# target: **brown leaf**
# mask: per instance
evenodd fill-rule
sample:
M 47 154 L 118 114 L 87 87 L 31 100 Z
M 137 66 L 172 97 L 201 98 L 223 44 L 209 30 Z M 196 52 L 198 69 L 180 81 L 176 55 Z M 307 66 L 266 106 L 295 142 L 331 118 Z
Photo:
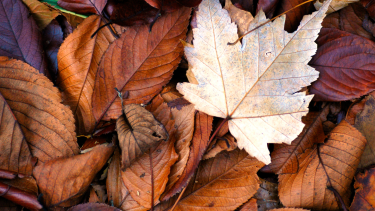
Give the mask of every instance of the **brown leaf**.
M 240 211 L 258 211 L 257 202 L 257 200 L 253 198 L 252 198 L 242 206 L 241 207 L 239 210 Z
M 1 197 L 0 200 L 0 209 L 4 211 L 21 211 L 21 208 L 19 207 L 14 203 L 6 199 Z
M 170 12 L 174 11 L 179 8 L 183 6 L 190 7 L 195 7 L 199 5 L 202 0 L 144 0 L 152 6 L 156 8 L 160 9 L 166 12 Z
M 182 95 L 177 91 L 176 87 L 176 83 L 172 81 L 171 81 L 164 87 L 160 94 L 164 101 L 168 103 L 172 101 L 182 97 Z
M 103 203 L 86 203 L 84 204 L 80 204 L 76 206 L 70 208 L 68 211 L 103 211 L 121 211 L 121 210 Z
M 0 56 L 5 56 L 26 62 L 44 74 L 49 78 L 49 74 L 44 56 L 42 45 L 42 38 L 38 28 L 34 20 L 29 14 L 27 7 L 23 4 L 21 0 L 2 0 L 0 6 Z
M 194 122 L 195 112 L 194 105 L 190 104 L 181 108 L 180 110 L 176 108 L 171 108 L 172 116 L 175 121 L 176 135 L 175 133 L 176 138 L 175 149 L 178 155 L 178 159 L 176 163 L 172 166 L 168 182 L 166 189 L 170 189 L 179 179 L 181 175 L 182 175 L 188 161 L 190 149 L 191 142 L 193 137 L 194 127 Z
M 361 113 L 363 110 L 366 102 L 366 98 L 363 99 L 358 102 L 354 102 L 352 105 L 351 104 L 348 110 L 347 114 L 345 118 L 351 125 L 354 125 L 357 114 Z
M 93 15 L 83 21 L 74 32 L 66 38 L 63 44 L 62 44 L 58 53 L 59 77 L 57 83 L 63 94 L 63 100 L 65 104 L 69 105 L 73 112 L 77 123 L 77 134 L 87 134 L 91 133 L 95 125 L 95 120 L 92 111 L 92 96 L 94 88 L 94 83 L 99 63 L 100 60 L 108 47 L 115 39 L 115 38 L 107 27 L 101 29 L 92 39 L 91 37 L 103 22 L 101 21 L 100 16 Z
M 22 0 L 26 5 L 27 6 L 40 30 L 42 30 L 53 20 L 60 14 L 59 10 L 53 8 L 47 4 L 41 2 L 37 0 Z
M 363 37 L 332 28 L 323 28 L 320 32 L 319 38 L 316 41 L 320 47 L 319 47 L 317 52 L 309 64 L 310 65 L 320 72 L 319 79 L 313 83 L 310 89 L 310 93 L 315 94 L 314 100 L 321 101 L 342 101 L 357 98 L 370 92 L 375 89 L 374 82 L 373 84 L 374 76 L 373 72 L 375 68 L 372 64 L 372 62 L 375 57 L 375 43 Z
M 210 145 L 207 150 L 203 158 L 204 160 L 207 159 L 215 157 L 216 155 L 225 150 L 226 151 L 231 151 L 237 148 L 237 143 L 234 137 L 229 133 L 228 133 L 222 137 L 217 138 L 217 139 L 210 143 Z
M 310 211 L 306 209 L 294 208 L 280 208 L 278 209 L 273 209 L 268 211 Z
M 107 0 L 58 0 L 57 4 L 61 7 L 67 10 L 82 14 L 85 13 L 95 13 L 100 15 L 102 11 L 106 5 L 107 4 Z
M 261 183 L 260 182 L 260 187 L 257 191 L 257 193 L 251 198 L 257 199 L 257 207 L 259 211 L 264 211 L 269 210 L 275 208 L 281 207 L 280 198 L 279 200 L 278 193 L 278 184 L 276 183 L 270 182 L 264 179 L 260 179 Z
M 38 165 L 52 159 L 72 156 L 79 153 L 78 143 L 77 145 L 74 123 L 74 119 L 71 110 L 62 104 L 60 94 L 57 88 L 53 86 L 52 82 L 32 67 L 25 63 L 14 59 L 10 60 L 5 57 L 0 57 L 0 93 L 2 94 L 12 110 L 18 122 L 21 126 L 22 131 L 30 148 L 32 155 L 38 158 Z
M 239 36 L 241 36 L 249 30 L 249 26 L 251 21 L 254 19 L 250 12 L 248 12 L 244 10 L 238 8 L 232 4 L 231 0 L 226 0 L 225 2 L 225 6 L 224 8 L 228 11 L 232 21 L 236 23 L 238 28 L 238 32 Z
M 223 152 L 211 159 L 202 161 L 198 169 L 196 174 L 192 179 L 175 209 L 175 211 L 182 210 L 209 210 L 213 209 L 218 210 L 234 210 L 254 195 L 259 187 L 259 180 L 256 173 L 264 164 L 256 159 L 251 157 L 243 150 L 236 149 L 236 150 L 229 152 Z
M 125 185 L 130 192 L 132 198 L 145 208 L 151 208 L 151 199 L 152 185 L 153 183 L 154 195 L 153 203 L 155 204 L 159 203 L 159 197 L 164 191 L 168 180 L 168 176 L 170 172 L 170 167 L 177 161 L 178 157 L 174 149 L 174 147 L 176 140 L 176 135 L 175 120 L 174 120 L 170 109 L 160 96 L 157 96 L 147 108 L 155 117 L 159 121 L 163 124 L 170 135 L 169 139 L 164 141 L 159 142 L 156 146 L 152 147 L 149 152 L 145 154 L 136 161 L 124 172 L 122 172 L 122 178 Z M 151 168 L 153 172 L 153 181 L 151 181 Z M 152 159 L 152 165 L 149 164 Z
M 31 176 L 27 177 L 21 178 L 10 179 L 12 180 L 4 179 L 0 180 L 0 182 L 18 189 L 22 191 L 30 193 L 36 196 L 39 194 L 38 189 L 38 187 L 35 179 Z
M 100 200 L 93 187 L 91 186 L 90 185 L 89 198 L 88 202 L 93 203 L 100 203 Z
M 141 106 L 136 104 L 132 104 L 128 105 L 124 105 L 124 115 L 120 116 L 116 124 L 116 130 L 117 130 L 120 148 L 122 149 L 122 170 L 124 170 L 130 166 L 136 160 L 150 149 L 155 146 L 162 141 L 167 141 L 169 136 L 167 131 L 161 123 L 157 121 L 151 113 Z
M 303 117 L 302 121 L 306 124 L 303 130 L 299 136 L 289 145 L 285 144 L 275 144 L 274 150 L 271 154 L 272 163 L 269 166 L 273 172 L 278 174 L 295 173 L 299 170 L 300 156 L 307 150 L 313 148 L 315 143 L 324 143 L 325 136 L 322 123 L 326 120 L 326 116 L 327 116 L 329 112 L 329 108 L 327 105 L 321 112 L 317 113 L 308 113 L 306 117 Z
M 191 143 L 189 155 L 187 163 L 185 168 L 177 181 L 177 182 L 165 192 L 162 197 L 162 200 L 166 200 L 182 190 L 188 183 L 196 170 L 201 159 L 209 144 L 210 134 L 211 134 L 213 117 L 206 114 L 202 112 L 197 112 L 195 115 L 195 125 L 193 137 Z
M 375 2 L 371 0 L 362 0 L 359 2 L 361 2 L 364 7 L 365 7 L 369 14 L 372 19 L 375 20 Z
M 358 129 L 365 137 L 367 141 L 367 144 L 363 153 L 361 159 L 359 166 L 359 168 L 362 168 L 375 164 L 375 152 L 374 154 L 375 146 L 375 116 L 374 112 L 375 102 L 374 96 L 370 95 L 366 98 L 366 102 L 362 112 L 358 113 L 356 117 L 354 127 Z
M 39 210 L 43 208 L 41 204 L 37 201 L 37 196 L 31 193 L 26 192 L 14 187 L 8 186 L 8 185 L 1 182 L 0 183 L 0 195 L 5 198 L 13 202 L 29 209 L 32 209 Z
M 312 2 L 305 4 L 301 6 L 297 7 L 296 6 L 306 1 L 307 0 L 280 0 L 280 3 L 276 11 L 275 15 L 278 15 L 293 8 L 294 9 L 287 13 L 286 12 L 285 30 L 289 32 L 295 31 L 299 25 L 304 15 L 314 11 L 314 7 Z
M 114 149 L 113 145 L 105 146 L 101 145 L 93 148 L 90 152 L 72 157 L 55 159 L 47 162 L 43 165 L 37 166 L 34 170 L 33 174 L 37 181 L 40 191 L 43 195 L 44 204 L 48 207 L 60 206 L 67 207 L 77 204 L 83 195 L 88 189 L 90 184 L 95 176 L 101 169 L 110 157 Z
M 347 205 L 350 195 L 350 186 L 362 154 L 366 144 L 366 140 L 361 133 L 344 120 L 331 132 L 329 139 L 322 146 L 317 146 L 310 150 L 307 150 L 300 156 L 305 159 L 300 161 L 299 170 L 296 174 L 285 174 L 279 175 L 279 194 L 281 202 L 284 206 L 310 208 L 316 210 L 335 210 L 340 209 L 333 192 L 327 189 L 327 186 L 332 186 L 340 195 Z M 318 150 L 319 150 L 322 163 L 319 160 Z M 328 181 L 327 174 L 331 182 Z
M 1 151 L 0 162 L 0 169 L 22 174 L 27 175 L 31 175 L 32 173 L 33 167 L 36 163 L 36 159 L 32 157 L 29 147 L 25 138 L 22 132 L 21 127 L 18 122 L 11 109 L 4 98 L 0 92 L 0 147 Z
M 278 5 L 279 1 L 280 0 L 259 0 L 257 6 L 257 8 L 256 13 L 257 13 L 261 10 L 263 10 L 265 13 L 267 18 L 272 18 L 275 11 Z
M 334 13 L 329 14 L 323 21 L 322 24 L 323 28 L 334 28 L 354 34 L 365 37 L 369 39 L 375 40 L 375 39 L 372 34 L 363 28 L 363 22 L 367 13 L 365 9 L 361 4 L 357 3 L 352 3 L 354 4 L 350 4 L 346 7 Z
M 95 119 L 98 121 L 103 118 L 103 120 L 116 119 L 121 115 L 121 103 L 114 88 L 118 88 L 123 93 L 129 90 L 129 95 L 127 99 L 123 99 L 125 104 L 138 103 L 147 103 L 157 94 L 161 91 L 163 86 L 167 84 L 180 61 L 183 51 L 182 45 L 179 40 L 185 38 L 191 9 L 185 8 L 181 8 L 175 12 L 166 14 L 160 17 L 153 26 L 151 33 L 147 25 L 131 27 L 125 32 L 109 47 L 102 60 L 96 78 L 93 99 L 93 108 Z M 102 118 L 106 112 L 106 116 Z
M 356 189 L 354 198 L 350 208 L 351 211 L 357 211 L 374 210 L 375 208 L 375 202 L 374 197 L 375 193 L 374 184 L 373 185 L 375 178 L 375 169 L 373 168 L 368 170 L 367 170 L 363 173 L 361 173 L 356 176 L 356 180 L 354 184 L 354 188 Z

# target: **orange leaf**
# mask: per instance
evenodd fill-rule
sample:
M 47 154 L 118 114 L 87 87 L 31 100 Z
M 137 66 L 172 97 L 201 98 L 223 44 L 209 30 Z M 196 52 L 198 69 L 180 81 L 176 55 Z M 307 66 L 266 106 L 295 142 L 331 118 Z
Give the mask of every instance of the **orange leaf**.
M 18 122 L 21 126 L 22 131 L 30 148 L 32 155 L 38 158 L 38 163 L 43 163 L 49 160 L 61 157 L 68 157 L 80 153 L 76 139 L 74 120 L 71 110 L 67 107 L 61 104 L 61 98 L 58 89 L 54 87 L 51 81 L 43 75 L 38 73 L 36 69 L 23 62 L 5 57 L 0 57 L 0 93 L 2 94 L 12 110 Z
M 180 61 L 183 51 L 183 47 L 179 40 L 185 38 L 191 10 L 187 8 L 182 8 L 174 12 L 162 15 L 153 26 L 151 32 L 149 32 L 149 27 L 145 25 L 131 27 L 125 32 L 109 47 L 102 60 L 96 78 L 93 99 L 93 110 L 96 121 L 102 120 L 117 119 L 121 114 L 121 103 L 114 88 L 118 88 L 123 93 L 129 90 L 129 95 L 127 99 L 123 99 L 125 104 L 138 103 L 147 103 L 157 94 L 161 91 L 163 86 L 167 84 Z
M 304 158 L 300 160 L 298 173 L 292 174 L 285 174 L 279 175 L 279 194 L 281 202 L 284 206 L 310 208 L 316 210 L 335 210 L 340 209 L 333 192 L 327 189 L 327 186 L 332 186 L 340 195 L 343 199 L 345 203 L 349 203 L 350 191 L 350 186 L 362 154 L 366 144 L 366 140 L 361 133 L 347 122 L 344 119 L 331 133 L 329 139 L 321 146 L 316 145 L 313 149 L 307 150 L 299 156 Z M 322 160 L 321 164 L 319 160 L 318 149 Z M 329 181 L 327 177 L 328 173 Z M 323 169 L 322 162 L 324 166 Z M 326 169 L 326 174 L 324 169 Z
M 114 149 L 113 145 L 105 146 L 101 145 L 93 148 L 90 152 L 72 157 L 56 159 L 45 163 L 44 165 L 37 166 L 34 170 L 33 174 L 37 181 L 40 191 L 43 195 L 43 200 L 46 206 L 50 207 L 59 206 L 68 207 L 76 204 L 80 202 L 81 198 L 88 188 L 96 174 L 100 171 L 111 155 Z

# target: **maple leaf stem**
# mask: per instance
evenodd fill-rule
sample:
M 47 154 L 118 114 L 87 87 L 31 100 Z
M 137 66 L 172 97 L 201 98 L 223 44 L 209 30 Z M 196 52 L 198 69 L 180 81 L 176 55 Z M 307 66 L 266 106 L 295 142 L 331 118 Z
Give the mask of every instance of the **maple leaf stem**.
M 174 209 L 177 205 L 181 198 L 187 187 L 187 184 L 181 192 L 178 198 L 171 209 L 168 211 L 173 211 Z
M 233 43 L 229 42 L 228 41 L 227 45 L 234 45 L 240 41 L 243 37 L 254 31 L 268 23 L 285 14 L 305 4 L 316 0 L 308 0 L 304 2 L 300 4 L 299 4 L 292 8 L 286 11 L 263 23 L 251 30 L 245 33 L 241 36 L 234 42 Z
M 319 160 L 327 177 L 328 183 L 329 181 L 329 187 L 328 185 L 327 189 L 332 191 L 334 194 L 336 199 L 341 206 L 341 207 L 344 211 L 348 211 L 344 202 L 342 198 L 338 192 L 333 186 L 329 176 L 323 163 L 320 153 L 320 146 L 323 144 L 318 144 L 317 147 L 317 152 Z

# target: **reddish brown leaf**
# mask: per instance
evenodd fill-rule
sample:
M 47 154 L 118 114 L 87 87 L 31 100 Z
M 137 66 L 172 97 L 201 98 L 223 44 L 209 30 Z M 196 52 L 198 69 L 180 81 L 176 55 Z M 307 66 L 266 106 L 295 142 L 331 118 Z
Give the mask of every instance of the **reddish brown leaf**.
M 8 185 L 1 182 L 0 183 L 0 195 L 5 198 L 15 203 L 25 207 L 29 209 L 34 209 L 38 210 L 42 209 L 42 205 L 38 202 L 37 197 L 36 195 L 23 191 L 17 188 L 11 187 Z
M 366 102 L 366 98 L 365 98 L 358 102 L 354 102 L 350 107 L 348 110 L 347 114 L 345 119 L 352 125 L 354 125 L 357 114 L 361 113 L 363 110 Z
M 37 0 L 22 0 L 27 6 L 40 30 L 42 30 L 53 20 L 60 14 L 59 10 L 53 8 L 47 4 L 41 2 Z
M 362 154 L 366 144 L 366 140 L 361 133 L 344 120 L 331 132 L 329 139 L 325 143 L 310 150 L 306 150 L 301 156 L 302 158 L 299 165 L 299 171 L 294 174 L 285 174 L 279 175 L 279 194 L 281 202 L 284 206 L 310 208 L 316 210 L 336 210 L 340 208 L 333 192 L 327 189 L 328 186 L 333 187 L 340 195 L 346 204 L 348 204 L 350 195 L 350 186 Z M 322 162 L 320 164 L 319 155 L 319 151 Z
M 78 13 L 92 13 L 101 14 L 101 13 L 106 5 L 107 4 L 107 0 L 58 0 L 57 4 L 61 7 L 67 10 L 72 11 Z
M 192 141 L 191 143 L 188 161 L 184 170 L 179 178 L 175 184 L 167 190 L 162 197 L 162 200 L 166 200 L 182 190 L 188 183 L 196 170 L 198 165 L 202 158 L 205 151 L 209 144 L 210 134 L 211 134 L 213 117 L 201 112 L 197 112 L 195 115 L 195 127 Z
M 21 208 L 19 207 L 14 203 L 6 199 L 1 197 L 0 200 L 0 209 L 3 211 L 21 211 Z
M 38 191 L 38 187 L 35 179 L 31 176 L 27 177 L 21 178 L 10 179 L 12 180 L 4 179 L 0 180 L 0 182 L 18 189 L 22 191 L 30 193 L 36 196 L 39 194 Z
M 83 195 L 88 189 L 90 184 L 95 176 L 101 169 L 110 157 L 114 149 L 113 145 L 105 146 L 101 145 L 93 148 L 90 152 L 72 157 L 66 158 L 61 158 L 46 162 L 44 165 L 37 166 L 34 170 L 33 174 L 37 181 L 40 191 L 43 195 L 44 204 L 48 207 L 60 206 L 67 207 L 77 204 Z
M 362 168 L 375 164 L 375 152 L 374 154 L 375 146 L 375 114 L 374 110 L 375 104 L 375 100 L 373 96 L 369 95 L 366 99 L 365 105 L 363 109 L 363 111 L 359 112 L 356 117 L 354 127 L 358 129 L 365 137 L 367 141 L 367 144 L 360 161 L 359 168 Z
M 22 131 L 30 148 L 32 155 L 38 158 L 38 164 L 43 163 L 51 159 L 62 157 L 68 157 L 79 153 L 78 145 L 76 141 L 76 137 L 74 123 L 74 119 L 71 110 L 62 104 L 60 94 L 57 88 L 53 86 L 52 82 L 32 67 L 23 62 L 15 60 L 10 60 L 5 57 L 0 57 L 0 93 L 2 94 L 12 110 L 18 122 L 21 126 Z
M 190 7 L 194 7 L 198 6 L 201 2 L 203 0 L 144 0 L 152 6 L 156 8 L 160 9 L 167 12 L 171 12 L 183 6 Z
M 160 94 L 164 101 L 168 103 L 172 101 L 182 97 L 182 95 L 177 91 L 176 87 L 176 83 L 172 81 L 166 85 L 163 89 Z
M 356 180 L 354 184 L 354 188 L 356 189 L 354 198 L 350 208 L 351 211 L 357 211 L 374 210 L 375 208 L 375 202 L 374 198 L 375 192 L 374 186 L 375 176 L 375 169 L 373 168 L 368 170 L 367 170 L 363 173 L 358 174 L 356 178 Z
M 68 211 L 99 211 L 97 210 L 104 211 L 121 211 L 121 210 L 103 203 L 84 203 L 86 204 L 81 204 L 70 208 Z
M 336 29 L 330 28 L 323 28 L 320 33 L 320 37 L 316 41 L 320 47 L 315 55 L 312 59 L 309 64 L 310 65 L 320 72 L 318 80 L 311 85 L 310 92 L 315 95 L 314 100 L 321 101 L 342 101 L 357 98 L 370 92 L 375 89 L 375 85 L 373 82 L 375 78 L 373 62 L 375 58 L 375 43 L 363 37 Z
M 150 149 L 150 152 L 145 154 L 136 161 L 124 172 L 122 172 L 122 178 L 126 187 L 130 192 L 131 197 L 141 205 L 146 208 L 151 208 L 151 201 L 152 185 L 153 183 L 154 194 L 154 198 L 153 200 L 154 204 L 158 204 L 160 195 L 164 192 L 168 180 L 168 176 L 170 172 L 170 167 L 177 161 L 178 157 L 174 149 L 174 147 L 176 140 L 176 134 L 175 121 L 172 116 L 172 113 L 170 109 L 160 96 L 157 96 L 147 108 L 155 117 L 159 121 L 164 125 L 170 136 L 168 140 L 159 142 L 156 146 Z M 153 173 L 153 181 L 151 181 L 151 168 Z M 149 164 L 152 159 L 152 165 Z
M 259 0 L 257 6 L 257 8 L 256 13 L 257 13 L 261 10 L 263 10 L 266 15 L 267 18 L 272 18 L 275 11 L 278 5 L 279 0 Z
M 124 114 L 120 116 L 116 123 L 116 130 L 117 130 L 120 148 L 122 149 L 122 170 L 124 170 L 128 167 L 141 156 L 147 152 L 153 147 L 158 145 L 162 141 L 167 141 L 169 137 L 168 133 L 162 124 L 155 119 L 152 113 L 151 113 L 141 106 L 136 104 L 132 104 L 128 105 L 124 105 Z
M 253 198 L 252 198 L 242 206 L 241 207 L 239 210 L 240 211 L 258 211 L 257 202 L 257 200 Z
M 357 3 L 352 3 L 354 4 L 350 4 L 346 7 L 336 12 L 330 14 L 325 18 L 324 19 L 322 23 L 323 28 L 334 28 L 354 34 L 365 37 L 369 39 L 375 40 L 375 39 L 371 33 L 367 31 L 363 28 L 363 22 L 367 13 L 365 9 L 361 4 Z
M 109 0 L 103 12 L 115 23 L 123 26 L 127 26 L 147 24 L 151 23 L 155 18 L 159 10 L 153 7 L 152 7 L 143 0 L 133 0 L 121 1 L 113 0 Z
M 372 0 L 360 0 L 360 1 L 364 7 L 365 7 L 369 14 L 372 19 L 375 20 L 375 2 Z
M 103 136 L 98 136 L 100 137 L 96 137 L 88 138 L 82 146 L 81 149 L 81 151 L 84 150 L 106 143 L 107 139 L 107 137 Z
M 299 25 L 304 15 L 305 15 L 313 11 L 314 11 L 314 9 L 313 2 L 310 2 L 301 6 L 297 7 L 296 6 L 306 1 L 307 0 L 279 0 L 281 1 L 275 14 L 276 15 L 280 14 L 289 10 L 293 8 L 294 9 L 287 13 L 286 12 L 285 30 L 289 32 L 295 31 Z
M 91 38 L 94 33 L 103 23 L 99 16 L 93 15 L 83 21 L 73 33 L 67 37 L 63 44 L 62 44 L 58 53 L 59 75 L 57 83 L 63 94 L 63 99 L 64 103 L 70 106 L 75 116 L 78 134 L 87 134 L 91 133 L 95 125 L 95 120 L 92 111 L 92 96 L 94 88 L 94 83 L 99 63 L 100 60 L 108 47 L 115 39 L 115 38 L 107 27 L 102 29 Z
M 308 113 L 306 117 L 303 117 L 303 121 L 306 125 L 301 133 L 290 145 L 286 144 L 275 144 L 274 150 L 271 154 L 271 158 L 272 162 L 269 166 L 272 171 L 277 174 L 296 173 L 299 169 L 300 160 L 300 156 L 307 150 L 313 148 L 315 143 L 324 143 L 325 136 L 322 123 L 326 120 L 326 116 L 328 115 L 329 111 L 329 107 L 327 106 L 319 113 Z
M 256 173 L 264 164 L 256 159 L 251 157 L 243 150 L 236 149 L 236 150 L 229 152 L 223 152 L 214 158 L 202 161 L 198 169 L 196 174 L 192 179 L 179 202 L 174 210 L 176 211 L 183 210 L 209 210 L 214 209 L 218 211 L 221 210 L 234 210 L 254 195 L 259 187 L 259 180 Z
M 280 208 L 278 209 L 273 209 L 268 211 L 310 211 L 306 209 L 294 208 Z
M 98 121 L 103 118 L 103 120 L 116 119 L 121 115 L 121 103 L 114 88 L 118 88 L 123 93 L 129 90 L 129 97 L 123 100 L 125 104 L 137 103 L 141 103 L 145 104 L 161 91 L 163 86 L 167 84 L 180 61 L 183 50 L 180 40 L 185 38 L 191 9 L 186 8 L 181 8 L 175 12 L 166 14 L 159 18 L 154 25 L 150 33 L 147 26 L 143 26 L 131 27 L 125 32 L 109 47 L 102 60 L 96 78 L 93 99 L 93 108 L 95 119 Z M 102 117 L 107 113 L 105 117 Z
M 49 76 L 42 46 L 42 38 L 38 28 L 34 20 L 29 14 L 28 10 L 21 0 L 2 0 L 0 3 L 0 56 L 5 56 L 24 61 L 37 69 L 48 77 Z
M 11 109 L 4 98 L 0 92 L 0 148 L 1 152 L 0 161 L 0 169 L 15 172 L 16 174 L 21 173 L 19 174 L 31 175 L 32 173 L 33 167 L 36 163 L 36 159 L 32 157 L 29 147 L 18 122 Z
M 100 200 L 93 187 L 90 187 L 89 195 L 89 199 L 88 202 L 93 203 L 100 203 Z

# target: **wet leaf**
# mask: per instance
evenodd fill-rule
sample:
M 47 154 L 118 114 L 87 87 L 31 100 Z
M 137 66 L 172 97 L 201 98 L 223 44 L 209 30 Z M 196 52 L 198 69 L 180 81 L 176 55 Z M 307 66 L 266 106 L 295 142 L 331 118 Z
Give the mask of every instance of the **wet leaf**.
M 57 83 L 63 94 L 63 100 L 65 104 L 69 105 L 75 116 L 78 134 L 87 134 L 91 133 L 95 126 L 95 120 L 92 111 L 92 96 L 94 88 L 94 83 L 99 63 L 104 53 L 108 47 L 115 39 L 115 38 L 107 27 L 101 29 L 98 33 L 94 35 L 94 33 L 103 23 L 99 16 L 93 15 L 83 21 L 73 33 L 66 38 L 58 53 L 59 77 Z
M 326 188 L 332 186 L 340 195 L 348 206 L 350 194 L 350 185 L 355 174 L 361 156 L 366 144 L 366 140 L 361 133 L 347 122 L 344 119 L 331 133 L 328 140 L 322 145 L 316 145 L 312 150 L 307 150 L 301 156 L 298 173 L 292 174 L 283 174 L 279 175 L 279 193 L 280 199 L 283 205 L 289 207 L 297 207 L 310 208 L 316 210 L 335 210 L 340 209 L 333 192 Z M 318 149 L 322 160 L 321 164 L 319 160 Z M 330 181 L 328 181 L 328 176 Z
M 103 120 L 116 119 L 121 115 L 121 103 L 114 88 L 118 88 L 123 93 L 129 90 L 129 97 L 123 100 L 125 104 L 137 103 L 141 103 L 145 104 L 161 91 L 163 86 L 167 84 L 180 61 L 183 51 L 180 40 L 185 38 L 191 9 L 185 8 L 181 8 L 175 12 L 166 14 L 160 17 L 153 26 L 151 33 L 147 25 L 131 27 L 125 32 L 109 47 L 100 64 L 95 83 L 95 87 L 93 97 L 93 109 L 95 118 L 97 122 L 103 118 Z
M 5 56 L 24 61 L 35 68 L 48 77 L 49 74 L 43 52 L 42 43 L 42 38 L 38 28 L 34 20 L 29 14 L 27 7 L 23 4 L 21 0 L 2 0 L 0 6 L 0 25 L 1 29 L 0 34 L 0 56 Z
M 93 150 L 87 153 L 67 158 L 61 158 L 49 161 L 43 165 L 37 166 L 34 170 L 33 174 L 37 181 L 40 191 L 43 195 L 43 202 L 48 207 L 68 207 L 79 203 L 83 195 L 88 189 L 90 184 L 95 176 L 108 160 L 114 149 L 113 145 L 104 146 L 100 145 L 101 146 L 94 147 Z
M 38 158 L 38 165 L 55 158 L 72 156 L 79 153 L 78 145 L 76 141 L 76 137 L 74 123 L 74 119 L 71 110 L 62 104 L 60 94 L 57 88 L 53 86 L 52 82 L 28 64 L 17 60 L 0 57 L 0 92 L 4 97 L 20 125 L 33 156 Z

